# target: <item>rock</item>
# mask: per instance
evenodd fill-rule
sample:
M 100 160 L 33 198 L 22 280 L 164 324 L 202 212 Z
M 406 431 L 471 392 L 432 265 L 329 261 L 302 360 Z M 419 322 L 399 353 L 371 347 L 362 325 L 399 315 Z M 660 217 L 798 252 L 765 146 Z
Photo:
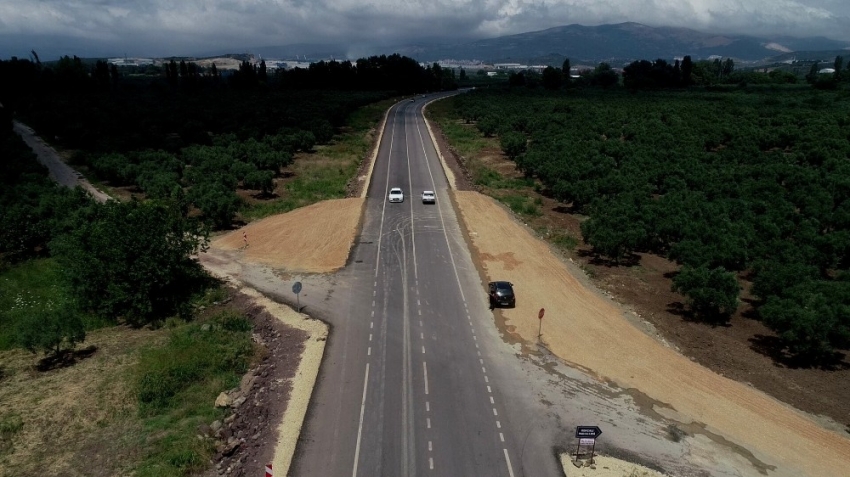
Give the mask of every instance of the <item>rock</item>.
M 232 406 L 233 400 L 225 392 L 221 392 L 215 401 L 215 407 L 219 408 Z
M 236 399 L 237 400 L 232 401 L 231 405 L 235 408 L 241 406 L 246 400 L 247 399 L 243 396 L 241 396 Z
M 230 438 L 227 444 L 224 448 L 222 452 L 223 456 L 230 456 L 241 446 L 242 442 L 234 438 Z
M 198 432 L 202 435 L 206 435 L 204 436 L 210 435 L 214 432 L 211 428 L 211 426 L 210 426 L 205 423 L 201 423 L 198 427 Z
M 212 422 L 209 427 L 213 432 L 216 432 L 221 429 L 223 423 L 219 420 L 215 420 L 217 421 Z
M 230 424 L 231 423 L 235 420 L 236 416 L 235 414 L 230 414 L 224 419 L 224 423 L 226 424 Z

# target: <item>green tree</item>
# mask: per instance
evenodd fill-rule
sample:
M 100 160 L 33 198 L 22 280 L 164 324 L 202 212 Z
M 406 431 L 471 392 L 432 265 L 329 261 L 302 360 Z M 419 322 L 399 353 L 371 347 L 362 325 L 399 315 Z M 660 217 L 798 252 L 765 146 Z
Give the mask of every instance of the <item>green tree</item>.
M 561 71 L 551 66 L 547 66 L 544 70 L 542 74 L 542 81 L 544 88 L 551 90 L 555 90 L 561 87 L 562 80 L 562 76 Z
M 212 223 L 214 227 L 221 229 L 230 227 L 233 221 L 234 216 L 239 208 L 241 201 L 231 188 L 226 187 L 219 182 L 209 181 L 204 181 L 193 186 L 189 195 L 190 199 L 195 206 L 200 209 L 205 219 Z
M 710 269 L 704 266 L 696 267 L 684 266 L 673 280 L 673 291 L 681 293 L 686 296 L 690 307 L 695 313 L 709 320 L 726 319 L 737 310 L 740 287 L 734 273 L 728 272 L 722 267 Z
M 843 56 L 836 56 L 834 63 L 834 78 L 836 81 L 840 81 L 842 77 L 843 61 Z
M 690 55 L 686 55 L 683 59 L 681 66 L 681 86 L 690 86 L 693 82 L 692 74 L 693 74 L 694 65 Z
M 268 195 L 273 191 L 274 187 L 273 178 L 274 176 L 272 172 L 267 170 L 257 170 L 249 172 L 245 177 L 244 182 L 246 188 L 257 190 L 260 190 L 263 195 Z
M 590 84 L 607 88 L 618 84 L 619 80 L 619 75 L 613 70 L 609 64 L 603 62 L 598 65 L 590 75 Z
M 649 240 L 648 228 L 651 222 L 651 212 L 646 198 L 634 193 L 630 193 L 595 201 L 592 207 L 591 218 L 581 223 L 581 231 L 585 241 L 593 247 L 594 251 L 612 259 L 616 264 L 626 258 L 630 258 L 635 251 L 646 248 Z
M 734 61 L 732 58 L 728 58 L 722 63 L 721 75 L 723 78 L 727 78 L 732 75 L 735 69 Z
M 842 341 L 846 347 L 846 336 L 850 330 L 850 324 L 847 320 L 847 315 L 850 310 L 846 305 L 839 307 L 834 306 L 826 296 L 810 286 L 801 286 L 789 291 L 788 298 L 772 297 L 760 308 L 760 314 L 765 324 L 778 334 L 783 344 L 792 355 L 806 362 L 815 364 L 833 360 L 833 343 Z M 838 335 L 843 335 L 843 340 L 836 340 Z
M 185 310 L 189 297 L 203 287 L 205 275 L 197 263 L 189 257 L 205 248 L 208 242 L 208 231 L 196 221 L 185 219 L 178 205 L 154 201 L 141 202 L 135 200 L 128 202 L 111 201 L 104 204 L 93 204 L 76 215 L 74 228 L 51 243 L 51 252 L 60 260 L 72 293 L 78 298 L 81 309 L 94 312 L 105 318 L 115 320 L 121 317 L 134 324 L 142 324 Z
M 562 74 L 564 82 L 567 86 L 571 85 L 572 81 L 571 72 L 571 63 L 569 57 L 563 61 L 561 69 Z
M 58 355 L 64 348 L 73 349 L 77 343 L 83 342 L 86 336 L 84 324 L 79 313 L 70 301 L 53 306 L 29 311 L 18 321 L 17 335 L 16 339 L 21 346 L 32 352 L 42 351 L 46 354 Z
M 266 64 L 264 60 L 261 60 L 258 73 L 258 81 L 261 83 L 267 83 L 268 81 L 267 69 Z
M 526 140 L 524 134 L 514 131 L 509 131 L 499 136 L 499 141 L 506 156 L 511 160 L 515 160 L 520 155 L 524 153 L 526 148 Z
M 811 66 L 809 72 L 806 76 L 807 83 L 814 84 L 818 81 L 819 67 L 819 62 L 815 61 Z

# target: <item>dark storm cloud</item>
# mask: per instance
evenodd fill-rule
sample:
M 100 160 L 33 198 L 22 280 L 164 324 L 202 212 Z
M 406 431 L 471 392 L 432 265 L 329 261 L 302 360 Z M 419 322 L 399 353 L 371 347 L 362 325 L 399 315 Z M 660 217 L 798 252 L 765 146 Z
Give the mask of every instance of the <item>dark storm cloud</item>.
M 0 0 L 0 56 L 9 56 L 11 50 L 26 44 L 41 44 L 50 39 L 97 49 L 101 54 L 162 55 L 190 54 L 201 51 L 237 51 L 257 46 L 302 43 L 333 43 L 347 45 L 353 50 L 368 49 L 370 45 L 400 44 L 428 40 L 452 41 L 532 31 L 572 23 L 591 25 L 632 21 L 655 26 L 666 25 L 729 33 L 802 36 L 819 35 L 850 41 L 850 3 L 843 0 L 660 0 L 376 0 L 366 1 L 344 0 L 192 0 L 175 2 L 171 0 Z

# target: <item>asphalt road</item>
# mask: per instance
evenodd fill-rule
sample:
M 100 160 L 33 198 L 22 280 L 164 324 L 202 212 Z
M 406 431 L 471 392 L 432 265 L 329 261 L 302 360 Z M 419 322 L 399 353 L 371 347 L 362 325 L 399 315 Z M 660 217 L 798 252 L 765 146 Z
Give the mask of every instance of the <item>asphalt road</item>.
M 479 342 L 479 328 L 493 324 L 485 293 L 462 236 L 448 194 L 448 185 L 421 115 L 422 99 L 415 102 L 403 101 L 390 110 L 370 184 L 362 233 L 343 281 L 349 284 L 334 301 L 342 306 L 330 317 L 332 336 L 295 463 L 294 475 L 309 476 L 516 476 L 517 442 L 510 432 L 500 384 L 494 381 L 491 365 Z M 405 202 L 388 204 L 386 197 L 391 187 L 401 187 L 405 193 Z M 437 204 L 422 204 L 422 190 L 436 190 Z
M 97 201 L 103 203 L 110 199 L 110 197 L 96 188 L 76 171 L 66 164 L 51 147 L 35 134 L 33 130 L 27 126 L 19 122 L 15 121 L 13 125 L 14 131 L 20 135 L 25 142 L 33 151 L 37 156 L 39 162 L 48 168 L 50 178 L 59 184 L 66 187 L 73 188 L 79 186 L 83 188 Z

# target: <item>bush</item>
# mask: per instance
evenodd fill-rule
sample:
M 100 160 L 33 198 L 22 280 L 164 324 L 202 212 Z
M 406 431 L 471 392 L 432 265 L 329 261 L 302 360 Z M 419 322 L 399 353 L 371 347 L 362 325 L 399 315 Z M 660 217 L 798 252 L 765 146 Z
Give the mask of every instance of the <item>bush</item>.
M 686 265 L 673 280 L 673 291 L 679 292 L 686 296 L 691 309 L 696 313 L 709 320 L 726 319 L 737 309 L 740 287 L 734 274 L 721 267 L 710 269 L 704 266 L 693 268 Z

